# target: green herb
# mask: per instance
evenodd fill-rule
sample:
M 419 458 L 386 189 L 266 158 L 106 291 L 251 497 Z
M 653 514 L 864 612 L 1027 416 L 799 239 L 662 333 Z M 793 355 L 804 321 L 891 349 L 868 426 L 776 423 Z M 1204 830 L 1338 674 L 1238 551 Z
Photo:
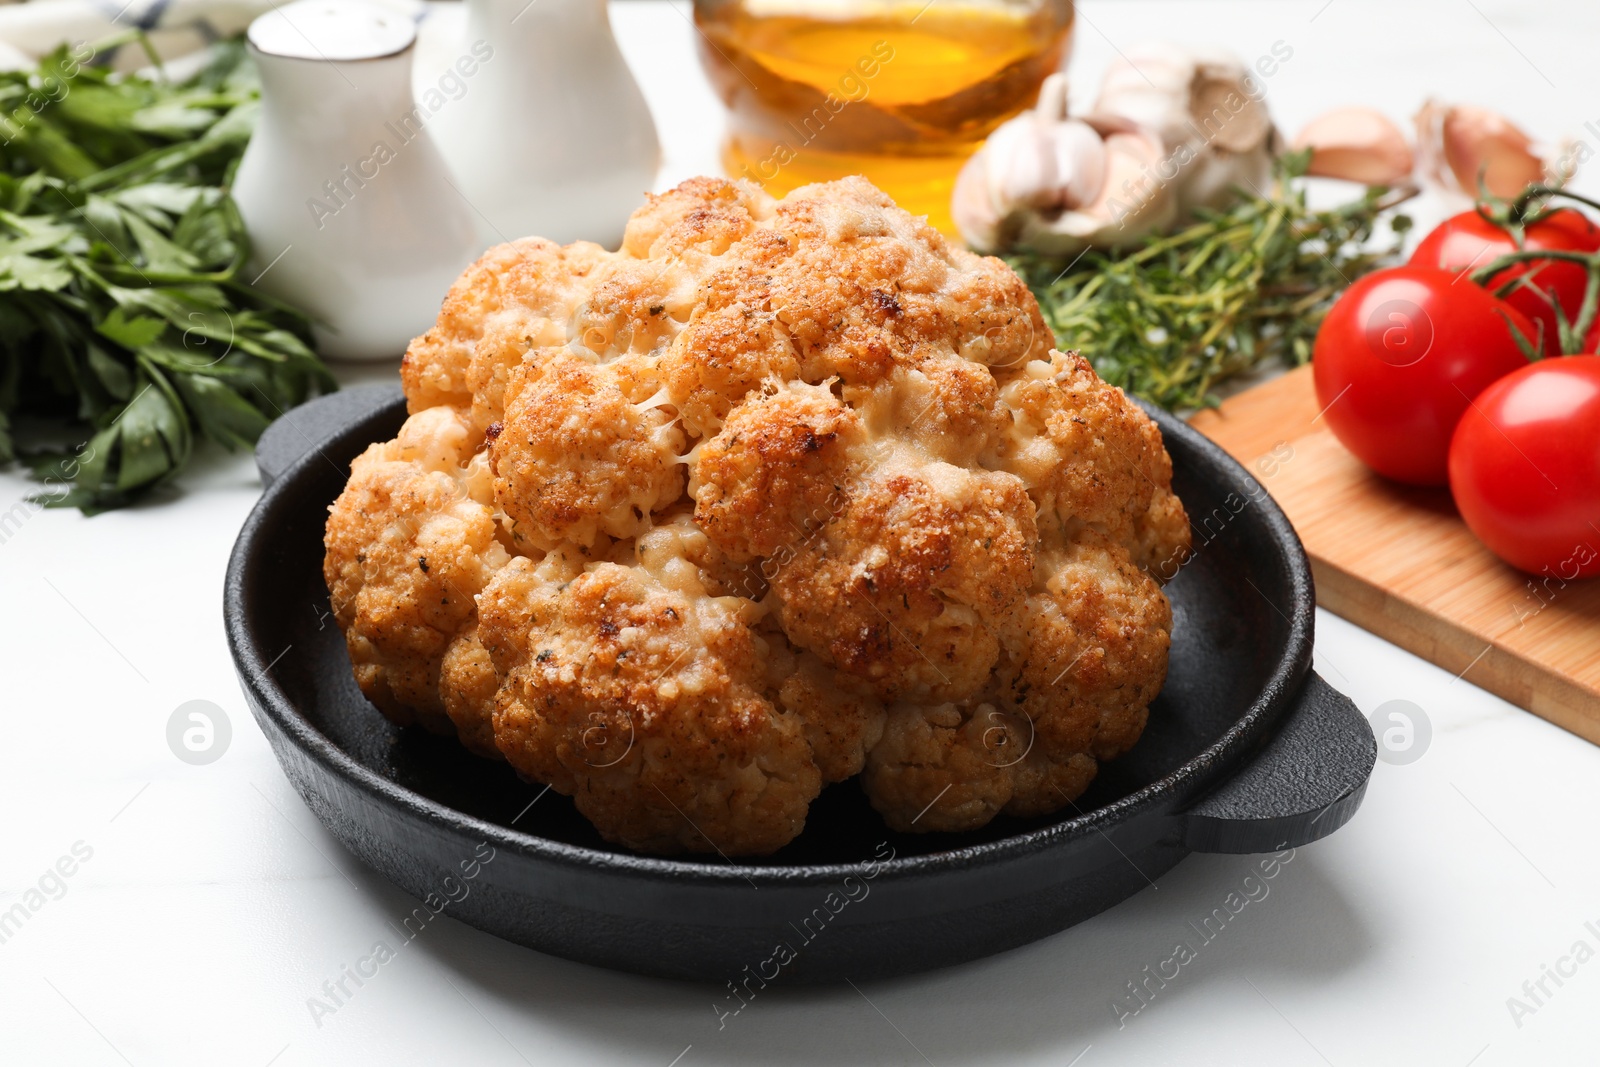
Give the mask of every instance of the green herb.
M 247 448 L 278 413 L 336 384 L 310 348 L 306 317 L 251 290 L 242 274 L 248 237 L 225 187 L 253 128 L 259 93 L 253 69 L 237 43 L 223 46 L 210 66 L 182 84 L 108 73 L 87 65 L 94 49 L 62 47 L 33 71 L 0 74 L 0 464 L 22 458 L 52 487 L 39 502 L 94 511 L 121 506 L 170 481 L 187 463 L 198 439 Z M 144 38 L 132 33 L 103 43 L 100 50 Z
M 1243 198 L 1227 211 L 1209 212 L 1180 232 L 1150 237 L 1142 247 L 1117 253 L 1090 252 L 1071 263 L 1026 255 L 1007 258 L 1031 287 L 1061 349 L 1078 349 L 1107 381 L 1166 408 L 1192 408 L 1215 405 L 1214 387 L 1274 359 L 1292 367 L 1306 362 L 1323 316 L 1342 290 L 1354 280 L 1390 260 L 1411 220 L 1400 214 L 1390 220 L 1396 247 L 1373 250 L 1369 245 L 1380 216 L 1402 198 L 1378 188 L 1334 210 L 1310 211 L 1301 182 L 1309 153 L 1284 156 L 1272 195 Z

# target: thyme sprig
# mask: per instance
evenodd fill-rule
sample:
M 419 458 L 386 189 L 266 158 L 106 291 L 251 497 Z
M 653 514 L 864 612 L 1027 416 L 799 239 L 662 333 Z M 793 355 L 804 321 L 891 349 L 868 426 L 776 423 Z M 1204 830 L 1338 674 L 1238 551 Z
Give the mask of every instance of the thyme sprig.
M 1228 210 L 1206 213 L 1176 233 L 1150 236 L 1140 247 L 1118 252 L 1089 251 L 1073 262 L 1021 254 L 1007 259 L 1033 290 L 1060 348 L 1080 350 L 1103 378 L 1129 392 L 1172 410 L 1215 405 L 1215 387 L 1274 360 L 1293 367 L 1308 361 L 1320 321 L 1339 294 L 1358 277 L 1390 261 L 1411 221 L 1405 215 L 1388 215 L 1392 242 L 1372 246 L 1380 219 L 1411 194 L 1409 190 L 1369 189 L 1358 199 L 1329 210 L 1311 210 L 1301 181 L 1309 156 L 1303 152 L 1283 157 L 1270 193 L 1243 197 Z

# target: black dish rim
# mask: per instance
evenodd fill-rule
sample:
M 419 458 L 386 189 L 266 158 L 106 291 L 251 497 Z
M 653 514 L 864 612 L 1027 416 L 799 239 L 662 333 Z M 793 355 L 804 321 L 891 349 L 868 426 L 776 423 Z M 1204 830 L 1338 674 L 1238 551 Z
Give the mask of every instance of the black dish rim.
M 363 766 L 310 723 L 268 672 L 270 667 L 252 632 L 248 578 L 273 536 L 280 509 L 305 507 L 290 498 L 310 464 L 333 463 L 321 450 L 363 437 L 352 456 L 369 442 L 373 425 L 403 417 L 404 400 L 397 399 L 344 426 L 333 438 L 308 451 L 272 481 L 245 520 L 229 558 L 224 587 L 224 619 L 230 654 L 254 702 L 304 754 L 349 786 L 416 819 L 446 828 L 468 840 L 485 842 L 543 861 L 577 869 L 604 870 L 619 876 L 711 887 L 831 885 L 857 870 L 852 864 L 765 865 L 759 862 L 731 861 L 721 864 L 601 850 L 558 842 L 475 817 L 430 799 Z M 1213 442 L 1168 412 L 1141 404 L 1156 422 L 1169 446 L 1176 439 L 1236 492 L 1248 494 L 1287 571 L 1295 605 L 1283 651 L 1254 701 L 1221 736 L 1166 776 L 1108 804 L 1053 824 L 992 841 L 883 862 L 881 877 L 894 878 L 987 866 L 1045 851 L 1118 824 L 1166 802 L 1186 799 L 1224 780 L 1215 770 L 1240 767 L 1277 720 L 1289 711 L 1310 674 L 1314 618 L 1311 568 L 1297 535 L 1281 509 L 1244 467 Z

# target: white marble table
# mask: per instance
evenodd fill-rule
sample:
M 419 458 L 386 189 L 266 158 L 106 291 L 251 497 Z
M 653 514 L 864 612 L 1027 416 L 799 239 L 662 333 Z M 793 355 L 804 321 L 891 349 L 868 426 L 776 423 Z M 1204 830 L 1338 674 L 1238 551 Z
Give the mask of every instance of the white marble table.
M 840 989 L 772 989 L 720 1030 L 712 1008 L 720 991 L 618 975 L 538 955 L 448 920 L 430 926 L 333 1013 L 314 1018 L 307 1000 L 385 938 L 413 901 L 353 861 L 313 818 L 281 775 L 239 694 L 220 628 L 221 579 L 232 536 L 260 491 L 248 457 L 206 455 L 185 479 L 177 501 L 95 517 L 11 508 L 31 487 L 15 472 L 0 477 L 0 631 L 5 741 L 0 750 L 0 914 L 22 902 L 29 917 L 0 941 L 0 1062 L 145 1065 L 454 1064 L 1052 1064 L 1593 1064 L 1600 990 L 1600 751 L 1326 613 L 1318 614 L 1318 668 L 1368 712 L 1393 699 L 1415 701 L 1432 721 L 1432 743 L 1415 763 L 1377 766 L 1363 811 L 1333 838 L 1303 849 L 1140 1013 L 1120 1023 L 1113 1005 L 1255 869 L 1251 857 L 1193 857 L 1127 904 L 1055 937 L 992 959 L 921 977 Z M 1283 40 L 1295 51 L 1269 85 L 1274 109 L 1291 130 L 1325 105 L 1358 100 L 1406 117 L 1427 92 L 1501 106 L 1549 137 L 1600 119 L 1600 8 L 1575 1 L 1086 0 L 1073 74 L 1085 93 L 1115 48 L 1152 33 L 1227 41 L 1248 58 Z M 651 2 L 615 6 L 616 29 L 656 111 L 668 155 L 664 184 L 714 167 L 720 113 L 694 65 L 684 7 Z M 175 707 L 194 698 L 216 702 L 231 720 L 232 742 L 218 762 L 192 767 L 173 757 L 164 732 Z

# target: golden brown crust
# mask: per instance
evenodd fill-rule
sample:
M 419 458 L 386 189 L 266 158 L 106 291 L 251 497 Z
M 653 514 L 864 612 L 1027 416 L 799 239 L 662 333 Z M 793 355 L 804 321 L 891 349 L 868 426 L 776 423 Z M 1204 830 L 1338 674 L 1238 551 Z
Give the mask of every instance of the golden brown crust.
M 695 521 L 726 554 L 738 560 L 770 556 L 793 541 L 805 539 L 834 519 L 843 502 L 844 488 L 864 458 L 858 454 L 866 441 L 860 417 L 825 388 L 791 381 L 769 395 L 758 394 L 742 402 L 717 435 L 699 446 L 692 492 L 696 499 Z
M 497 540 L 485 469 L 468 463 L 470 431 L 453 409 L 432 408 L 408 419 L 396 440 L 371 446 L 353 462 L 351 480 L 331 508 L 325 532 L 324 574 L 335 616 L 345 635 L 356 677 L 364 693 L 395 722 L 450 733 L 454 728 L 440 691 L 440 668 L 452 641 L 470 628 L 475 618 L 474 598 L 507 555 Z M 466 715 L 468 696 L 455 701 L 459 712 Z
M 897 705 L 890 714 L 882 742 L 871 751 L 862 780 L 869 799 L 892 828 L 903 832 L 972 830 L 987 824 L 998 813 L 1029 817 L 1055 811 L 1079 797 L 1093 779 L 1098 765 L 1090 754 L 1067 751 L 1052 759 L 1037 743 L 1032 725 L 1020 715 L 986 701 L 975 704 Z
M 997 446 L 989 461 L 1019 474 L 1038 504 L 1041 535 L 1057 543 L 1073 538 L 1081 527 L 1092 526 L 1133 551 L 1138 564 L 1152 570 L 1161 559 L 1176 556 L 1180 564 L 1189 539 L 1187 520 L 1171 489 L 1172 466 L 1156 425 L 1121 391 L 1106 385 L 1079 354 L 1054 352 L 1047 361 L 1029 363 L 1008 372 L 1000 391 L 1002 401 L 1014 414 L 1013 430 Z
M 402 362 L 401 376 L 411 414 L 445 404 L 470 414 L 469 426 L 477 435 L 499 417 L 499 396 L 510 370 L 530 347 L 566 344 L 570 312 L 605 253 L 599 246 L 581 242 L 564 248 L 542 238 L 528 237 L 491 248 L 460 277 L 447 294 L 435 326 L 411 342 Z
M 1146 709 L 1163 685 L 1170 642 L 1171 610 L 1153 578 L 1134 564 L 1126 548 L 1093 531 L 1086 531 L 1080 540 L 1040 558 L 1041 588 L 1029 597 L 1023 613 L 1023 640 L 996 677 L 997 686 L 1007 702 L 1034 721 L 1043 751 L 1052 757 L 1063 751 L 1087 751 L 1099 759 L 1115 758 L 1132 745 L 1143 728 Z
M 780 561 L 772 580 L 784 629 L 794 643 L 870 686 L 883 699 L 943 700 L 968 698 L 982 688 L 998 657 L 1000 634 L 1010 612 L 1032 583 L 1033 507 L 1015 478 L 1007 474 L 936 464 L 920 466 L 894 459 L 844 488 L 837 516 L 808 538 L 791 542 L 792 555 L 771 557 Z
M 756 221 L 771 215 L 772 201 L 751 186 L 711 177 L 691 178 L 665 193 L 648 195 L 646 205 L 634 213 L 626 226 L 621 252 L 628 257 L 665 262 L 694 251 L 712 256 L 723 255 L 734 243 L 750 234 Z
M 615 538 L 630 538 L 648 527 L 650 514 L 678 500 L 685 480 L 678 458 L 684 437 L 670 416 L 659 407 L 636 407 L 624 394 L 612 365 L 594 365 L 558 348 L 529 359 L 514 371 L 506 387 L 503 421 L 490 426 L 489 458 L 495 477 L 495 497 L 511 520 L 515 541 L 544 551 L 566 542 L 592 546 L 600 534 Z
M 566 582 L 545 579 L 530 561 L 518 558 L 502 571 L 481 599 L 483 640 L 505 680 L 494 715 L 495 738 L 514 768 L 569 795 L 606 838 L 646 851 L 769 852 L 798 835 L 821 780 L 798 717 L 781 712 L 760 694 L 764 668 L 760 646 L 737 599 L 687 595 L 668 588 L 641 569 L 602 562 Z
M 974 829 L 1001 813 L 1037 816 L 1080 796 L 1099 765 L 1134 744 L 1165 675 L 1172 614 L 1158 586 L 1186 557 L 1190 532 L 1157 427 L 1076 354 L 1058 352 L 1026 285 L 1000 261 L 961 251 L 860 178 L 806 187 L 777 202 L 752 186 L 703 177 L 651 198 L 631 219 L 619 252 L 526 239 L 492 249 L 453 286 L 434 328 L 411 344 L 402 373 L 412 417 L 400 438 L 361 457 L 328 525 L 327 575 L 361 686 L 393 718 L 451 730 L 480 753 L 492 746 L 520 772 L 570 794 L 607 839 L 648 851 L 772 852 L 793 838 L 821 784 L 856 775 L 890 826 L 912 831 Z M 440 565 L 419 576 L 407 561 L 424 554 Z

